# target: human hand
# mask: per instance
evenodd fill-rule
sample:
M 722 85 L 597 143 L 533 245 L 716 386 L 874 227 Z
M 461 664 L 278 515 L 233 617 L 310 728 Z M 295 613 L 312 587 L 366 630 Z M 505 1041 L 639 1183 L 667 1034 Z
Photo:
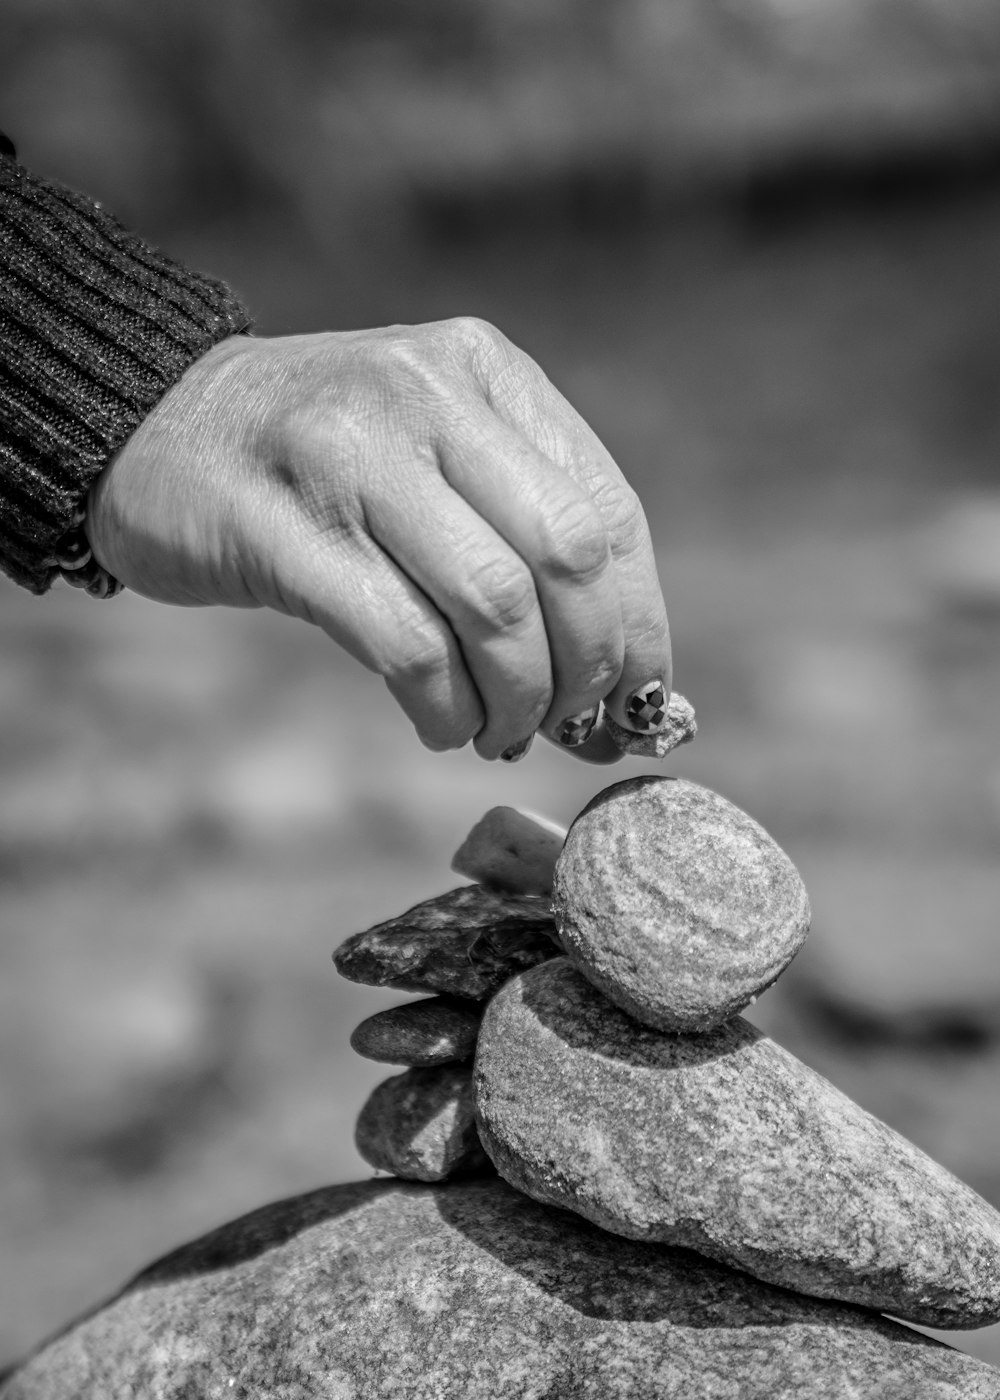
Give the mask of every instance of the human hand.
M 91 489 L 87 530 L 96 559 L 128 587 L 153 599 L 183 605 L 267 606 L 313 623 L 384 680 L 428 747 L 439 751 L 473 742 L 483 758 L 516 757 L 537 729 L 594 762 L 619 756 L 595 718 L 601 700 L 619 724 L 642 731 L 651 687 L 671 691 L 671 658 L 666 614 L 642 507 L 603 445 L 532 360 L 485 322 L 462 319 L 417 326 L 272 338 L 231 337 L 198 359 L 142 423 Z

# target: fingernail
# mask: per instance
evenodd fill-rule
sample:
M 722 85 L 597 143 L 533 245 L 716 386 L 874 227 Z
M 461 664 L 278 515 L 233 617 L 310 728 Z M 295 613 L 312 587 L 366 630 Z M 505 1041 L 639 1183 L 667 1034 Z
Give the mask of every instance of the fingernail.
M 560 744 L 572 748 L 582 745 L 592 735 L 599 713 L 599 705 L 595 705 L 563 720 L 556 731 L 555 737 Z
M 660 729 L 666 720 L 669 697 L 661 680 L 657 679 L 646 684 L 632 693 L 625 707 L 625 718 L 629 725 L 640 733 L 651 733 Z
M 534 735 L 530 734 L 527 738 L 510 746 L 500 754 L 500 759 L 505 762 L 511 763 L 519 761 L 526 755 L 532 744 Z

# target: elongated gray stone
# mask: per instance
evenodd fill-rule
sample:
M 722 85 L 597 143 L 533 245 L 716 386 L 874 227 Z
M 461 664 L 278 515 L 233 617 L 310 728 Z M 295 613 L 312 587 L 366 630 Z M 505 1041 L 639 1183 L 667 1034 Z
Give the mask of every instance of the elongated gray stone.
M 572 1209 L 604 1228 L 629 1237 L 681 1244 L 783 1286 L 813 1295 L 857 1303 L 923 1324 L 952 1329 L 982 1326 L 1000 1319 L 1000 1215 L 967 1186 L 739 1017 L 707 1035 L 664 1035 L 639 1026 L 603 999 L 563 958 L 511 980 L 486 1008 L 476 1055 L 476 1090 L 480 1137 L 502 1176 L 540 1201 Z
M 473 1056 L 481 1017 L 479 1005 L 475 1003 L 460 1003 L 445 997 L 432 997 L 375 1013 L 360 1023 L 350 1037 L 351 1047 L 360 1055 L 378 1062 L 423 1067 L 470 1060 Z
M 375 1088 L 364 1105 L 356 1123 L 355 1142 L 360 1155 L 372 1166 L 407 1180 L 428 1182 L 440 1181 L 457 1174 L 489 1168 L 490 1164 L 481 1146 L 476 1128 L 471 1066 L 445 1065 L 428 1068 L 414 1068 L 384 1081 Z
M 809 897 L 794 864 L 761 826 L 739 808 L 705 787 L 681 779 L 646 776 L 619 782 L 599 793 L 573 822 L 556 866 L 553 904 L 560 940 L 572 963 L 613 1002 L 641 1022 L 663 1030 L 707 1030 L 740 1011 L 777 978 L 805 940 L 810 921 Z
M 552 956 L 559 951 L 549 899 L 536 896 L 503 894 L 469 884 L 419 904 L 403 914 L 348 938 L 334 954 L 335 965 L 343 977 L 356 982 L 411 991 L 434 991 L 484 1001 L 511 976 Z
M 3 1400 L 321 1400 L 661 1400 L 1000 1400 L 1000 1372 L 871 1312 L 793 1295 L 680 1250 L 619 1239 L 561 1211 L 547 1210 L 492 1176 L 433 1187 L 381 1181 L 332 1187 L 258 1210 L 169 1255 L 140 1275 L 115 1298 L 42 1349 L 9 1381 Z

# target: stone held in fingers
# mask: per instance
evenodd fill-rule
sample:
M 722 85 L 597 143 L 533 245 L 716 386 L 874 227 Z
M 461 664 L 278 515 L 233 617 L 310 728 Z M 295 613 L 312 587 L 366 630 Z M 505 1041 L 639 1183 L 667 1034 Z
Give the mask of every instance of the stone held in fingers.
M 6 1383 L 8 1400 L 176 1400 L 227 1395 L 286 1400 L 669 1400 L 1000 1400 L 1000 1373 L 985 1363 L 869 1311 L 794 1295 L 679 1250 L 618 1239 L 564 1212 L 546 1209 L 491 1175 L 423 1187 L 386 1179 L 333 1186 L 263 1207 L 172 1252 L 36 1352 Z
M 661 728 L 651 733 L 638 733 L 622 726 L 609 714 L 605 711 L 604 721 L 608 732 L 614 743 L 623 753 L 634 756 L 661 759 L 680 745 L 693 740 L 698 732 L 694 708 L 685 697 L 673 691 L 669 698 L 665 720 Z
M 486 1000 L 511 976 L 560 952 L 549 900 L 540 896 L 502 894 L 471 884 L 418 904 L 407 912 L 347 939 L 333 955 L 337 970 L 350 981 L 408 991 L 431 991 L 474 1000 Z
M 355 1142 L 360 1155 L 372 1166 L 407 1180 L 434 1182 L 459 1174 L 491 1168 L 480 1143 L 475 1122 L 471 1066 L 449 1065 L 434 1067 L 409 1069 L 378 1084 L 364 1105 L 356 1123 Z
M 488 888 L 513 893 L 551 896 L 555 864 L 564 842 L 567 831 L 555 823 L 539 819 L 508 806 L 498 806 L 489 810 L 471 830 L 452 860 L 452 870 Z
M 446 997 L 433 997 L 378 1012 L 367 1018 L 356 1027 L 350 1038 L 351 1047 L 361 1056 L 378 1062 L 423 1067 L 470 1060 L 474 1054 L 481 1016 L 479 1003 L 459 1003 Z
M 955 1329 L 979 1327 L 1000 1320 L 1000 1216 L 983 1198 L 740 1017 L 705 1035 L 665 1035 L 640 1026 L 610 1004 L 562 958 L 509 981 L 486 1008 L 477 1050 L 475 1082 L 480 1139 L 503 1177 L 541 1202 L 570 1209 L 606 1229 L 631 1238 L 682 1245 L 787 1289 L 858 1304 L 928 1326 Z
M 556 867 L 553 906 L 561 943 L 572 962 L 610 1000 L 644 1024 L 671 1031 L 707 1030 L 743 1009 L 781 974 L 805 939 L 810 921 L 809 901 L 800 875 L 787 855 L 756 821 L 715 792 L 683 779 L 645 775 L 618 783 L 600 792 L 574 821 Z

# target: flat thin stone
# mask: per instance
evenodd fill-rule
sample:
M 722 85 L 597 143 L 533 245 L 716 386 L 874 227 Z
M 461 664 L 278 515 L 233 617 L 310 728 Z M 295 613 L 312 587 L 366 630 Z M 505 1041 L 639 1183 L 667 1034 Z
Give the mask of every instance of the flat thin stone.
M 479 1004 L 458 1002 L 445 997 L 434 997 L 377 1012 L 356 1026 L 350 1038 L 351 1047 L 361 1056 L 378 1062 L 423 1067 L 470 1060 L 474 1055 L 481 1015 Z
M 802 1293 L 859 1303 L 921 1324 L 950 1329 L 978 1327 L 1000 1319 L 1000 1215 L 968 1187 L 740 1017 L 706 1035 L 663 1035 L 637 1025 L 601 997 L 563 958 L 510 981 L 486 1008 L 475 1062 L 480 1138 L 503 1177 L 538 1200 L 575 1210 L 601 1227 L 629 1237 L 680 1244 Z
M 682 779 L 646 775 L 614 784 L 597 795 L 573 822 L 556 867 L 553 906 L 560 939 L 569 959 L 609 999 L 638 1020 L 662 1030 L 707 1030 L 742 1010 L 780 975 L 806 938 L 811 913 L 805 888 L 793 862 L 758 823 L 715 791 Z
M 456 1174 L 488 1168 L 490 1164 L 480 1144 L 476 1127 L 471 1067 L 462 1064 L 410 1069 L 377 1085 L 362 1108 L 356 1124 L 355 1143 L 360 1155 L 374 1168 L 387 1171 L 403 1179 L 428 1182 L 439 1181 Z
M 456 853 L 451 864 L 452 870 L 486 887 L 506 892 L 550 896 L 556 861 L 564 843 L 566 830 L 554 823 L 541 820 L 508 806 L 491 808 L 472 829 Z
M 604 723 L 611 738 L 620 751 L 633 756 L 662 759 L 680 745 L 693 740 L 698 732 L 694 708 L 686 698 L 678 693 L 672 692 L 669 698 L 666 717 L 663 727 L 655 733 L 641 734 L 623 727 L 605 711 Z
M 419 904 L 403 914 L 348 938 L 333 955 L 339 974 L 354 982 L 409 991 L 433 991 L 476 1000 L 486 1000 L 512 975 L 559 953 L 549 899 L 536 896 L 502 894 L 469 884 Z
M 1000 1400 L 1000 1373 L 983 1363 L 871 1312 L 794 1295 L 679 1250 L 615 1238 L 566 1213 L 543 1208 L 492 1176 L 428 1187 L 381 1180 L 332 1187 L 258 1210 L 169 1255 L 36 1355 L 8 1383 L 3 1400 L 215 1400 L 516 1400 L 980 1400 Z

